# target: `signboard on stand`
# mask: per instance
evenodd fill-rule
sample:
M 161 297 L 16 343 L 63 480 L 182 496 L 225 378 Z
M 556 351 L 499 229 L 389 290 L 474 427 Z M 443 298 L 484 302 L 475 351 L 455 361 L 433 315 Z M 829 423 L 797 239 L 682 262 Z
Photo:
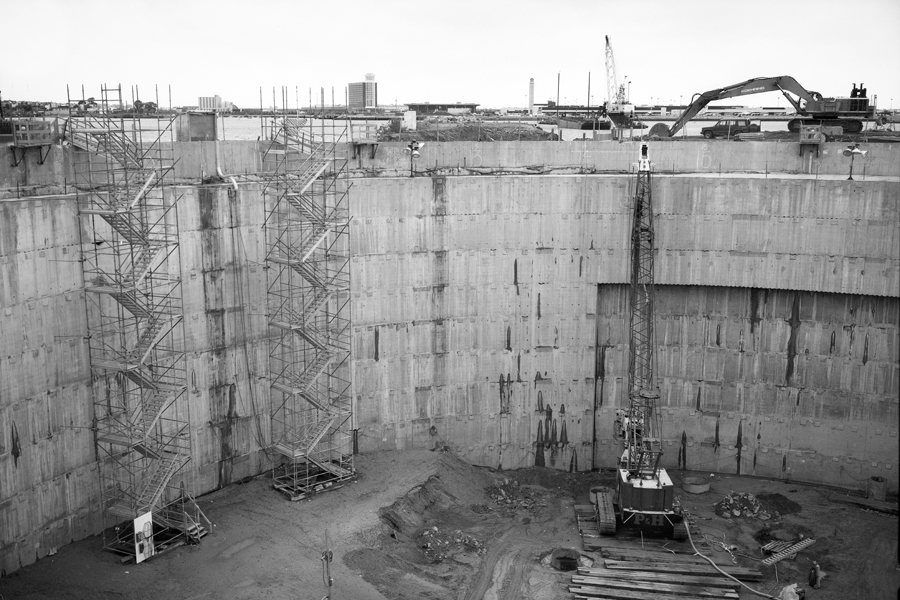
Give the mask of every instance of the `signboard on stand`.
M 152 512 L 147 512 L 134 519 L 134 538 L 136 563 L 140 563 L 156 554 L 153 539 L 153 529 Z

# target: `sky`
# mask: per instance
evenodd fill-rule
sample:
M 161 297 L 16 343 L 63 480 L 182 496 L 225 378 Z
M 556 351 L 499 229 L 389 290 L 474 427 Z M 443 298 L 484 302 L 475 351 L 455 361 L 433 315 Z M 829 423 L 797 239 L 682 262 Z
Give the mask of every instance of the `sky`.
M 632 103 L 688 103 L 693 94 L 764 76 L 791 75 L 803 86 L 827 96 L 849 96 L 853 84 L 865 83 L 870 98 L 877 94 L 879 108 L 900 107 L 900 0 L 751 0 L 702 1 L 688 0 L 462 0 L 413 2 L 389 0 L 257 0 L 253 1 L 135 0 L 43 0 L 38 3 L 0 0 L 5 57 L 0 62 L 0 94 L 4 100 L 65 101 L 67 97 L 99 97 L 101 85 L 122 85 L 127 102 L 136 88 L 137 98 L 164 106 L 171 106 L 197 105 L 199 96 L 218 95 L 242 108 L 287 104 L 287 108 L 310 105 L 310 88 L 317 106 L 324 87 L 326 105 L 343 103 L 346 86 L 375 73 L 380 104 L 419 102 L 466 102 L 494 108 L 527 106 L 530 77 L 535 79 L 535 102 L 587 103 L 598 104 L 606 100 L 605 36 L 611 37 L 618 83 L 626 83 Z M 749 106 L 788 106 L 778 92 L 757 95 L 743 103 Z

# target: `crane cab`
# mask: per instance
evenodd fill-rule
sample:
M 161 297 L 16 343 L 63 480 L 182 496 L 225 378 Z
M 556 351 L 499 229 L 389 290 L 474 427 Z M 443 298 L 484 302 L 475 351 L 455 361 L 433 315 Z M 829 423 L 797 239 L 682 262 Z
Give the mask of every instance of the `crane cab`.
M 632 526 L 650 530 L 657 530 L 661 534 L 679 539 L 682 519 L 681 509 L 675 499 L 674 484 L 664 469 L 636 469 L 620 468 L 618 480 L 618 512 L 623 526 Z
M 651 168 L 651 165 L 649 157 L 649 145 L 643 142 L 640 147 L 640 153 L 638 163 L 638 172 L 650 172 Z
M 661 512 L 674 511 L 674 486 L 671 479 L 663 468 L 654 473 L 650 472 L 634 475 L 627 469 L 619 469 L 619 502 L 621 510 L 632 512 Z

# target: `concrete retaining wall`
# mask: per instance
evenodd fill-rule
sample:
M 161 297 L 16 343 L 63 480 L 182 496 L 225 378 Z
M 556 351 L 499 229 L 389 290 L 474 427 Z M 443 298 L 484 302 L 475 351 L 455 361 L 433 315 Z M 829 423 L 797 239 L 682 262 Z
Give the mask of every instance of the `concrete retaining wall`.
M 624 174 L 488 175 L 385 178 L 394 149 L 383 144 L 375 157 L 384 167 L 362 166 L 351 192 L 354 397 L 360 449 L 447 446 L 473 463 L 510 468 L 539 464 L 576 471 L 612 463 L 617 451 L 611 428 L 615 407 L 624 406 L 625 303 L 632 176 Z M 666 466 L 677 466 L 683 433 L 687 466 L 792 478 L 857 487 L 871 475 L 882 475 L 896 492 L 898 345 L 897 334 L 900 182 L 896 179 L 848 182 L 832 177 L 667 175 L 659 171 L 654 180 L 658 243 L 660 366 L 665 403 Z M 102 526 L 91 416 L 92 403 L 78 222 L 73 195 L 0 200 L 0 568 L 8 573 L 64 543 L 98 532 Z M 204 493 L 267 469 L 268 426 L 266 288 L 262 184 L 242 182 L 236 196 L 224 185 L 178 187 L 190 415 L 195 455 L 184 478 L 195 493 Z M 524 143 L 428 145 L 448 164 L 476 152 L 517 170 L 542 161 L 567 165 L 575 143 L 528 146 Z M 4 187 L 20 179 L 58 187 L 66 158 L 54 150 L 47 164 L 2 174 Z M 214 144 L 199 142 L 180 147 L 185 179 L 215 172 Z M 261 168 L 255 143 L 234 143 L 226 173 Z M 626 171 L 632 150 L 615 143 L 594 164 Z M 766 153 L 747 144 L 713 142 L 728 152 Z M 689 166 L 690 143 L 678 159 Z M 890 159 L 898 149 L 881 147 Z
M 396 289 L 412 277 L 414 285 L 425 285 L 434 279 L 434 261 L 417 253 L 446 251 L 447 267 L 467 277 L 463 283 L 454 278 L 453 285 L 513 285 L 515 262 L 524 270 L 535 260 L 545 279 L 578 285 L 587 281 L 618 283 L 627 282 L 633 176 L 517 176 L 366 179 L 355 181 L 353 254 L 361 264 L 362 290 L 371 285 Z M 676 177 L 659 175 L 653 181 L 657 245 L 662 248 L 656 262 L 658 283 L 673 285 L 709 285 L 787 289 L 896 296 L 900 283 L 900 184 L 892 182 L 813 181 L 789 179 Z M 410 259 L 409 271 L 389 261 Z M 373 262 L 373 255 L 385 255 L 387 262 Z
M 900 340 L 900 301 L 890 298 L 738 288 L 663 286 L 658 289 L 655 324 L 663 441 L 668 466 L 788 478 L 856 488 L 871 475 L 882 475 L 896 487 L 899 375 L 896 349 Z M 628 321 L 628 285 L 601 285 L 598 291 L 597 337 L 605 358 L 605 380 L 613 383 L 611 394 L 604 396 L 598 422 L 601 463 L 609 463 L 622 448 L 615 443 L 611 420 L 616 407 L 627 406 Z
M 0 201 L 0 572 L 9 573 L 46 555 L 52 549 L 96 533 L 101 525 L 98 477 L 92 427 L 91 381 L 80 253 L 81 248 L 74 199 L 70 197 L 48 197 L 21 201 Z
M 638 142 L 587 141 L 583 142 L 512 142 L 445 142 L 425 144 L 413 168 L 419 173 L 468 174 L 490 173 L 498 170 L 524 174 L 538 174 L 562 170 L 583 173 L 619 173 L 632 171 L 639 149 Z M 847 178 L 850 160 L 841 155 L 846 143 L 825 143 L 818 154 L 806 150 L 801 156 L 799 143 L 713 141 L 676 141 L 651 143 L 651 154 L 657 173 L 700 173 L 712 176 L 746 173 L 810 174 L 822 178 Z M 22 164 L 13 168 L 11 153 L 8 162 L 0 160 L 0 196 L 31 195 L 29 188 L 43 188 L 43 193 L 63 192 L 64 184 L 73 181 L 71 147 L 53 146 L 41 166 L 37 150 L 29 150 Z M 379 143 L 374 159 L 365 145 L 360 152 L 346 147 L 351 167 L 360 176 L 405 175 L 409 173 L 409 157 L 404 153 L 405 143 Z M 219 146 L 220 165 L 224 174 L 241 175 L 260 173 L 266 169 L 260 150 L 266 145 L 251 141 L 220 141 Z M 185 142 L 175 144 L 178 178 L 189 180 L 216 174 L 216 142 Z M 855 162 L 855 179 L 862 181 L 875 177 L 900 178 L 900 144 L 862 143 L 869 155 Z M 61 189 L 47 190 L 51 185 Z
M 353 282 L 355 383 L 361 449 L 448 446 L 472 462 L 505 468 L 542 463 L 563 469 L 613 463 L 616 445 L 611 436 L 614 407 L 625 405 L 627 327 L 612 331 L 608 322 L 598 317 L 597 284 L 626 283 L 632 178 L 627 176 L 480 176 L 355 181 Z M 816 399 L 797 413 L 771 415 L 788 423 L 757 449 L 756 465 L 798 446 L 792 441 L 800 422 L 827 413 L 825 427 L 863 428 L 871 438 L 866 455 L 852 456 L 825 442 L 813 449 L 830 460 L 856 460 L 854 476 L 863 478 L 868 470 L 898 482 L 885 457 L 896 451 L 897 441 L 888 431 L 896 420 L 897 326 L 884 312 L 897 309 L 898 237 L 898 184 L 733 177 L 721 180 L 699 177 L 657 176 L 654 180 L 658 243 L 671 247 L 658 256 L 657 271 L 663 291 L 681 285 L 742 298 L 740 318 L 767 320 L 766 331 L 777 331 L 752 368 L 781 370 L 745 380 L 746 363 L 736 369 L 719 356 L 706 362 L 719 365 L 711 377 L 696 372 L 695 358 L 671 358 L 664 377 L 684 372 L 680 388 L 666 378 L 674 425 L 687 434 L 694 458 L 728 473 L 737 466 L 720 457 L 721 442 L 709 456 L 701 455 L 711 412 L 735 414 L 739 422 L 770 410 L 763 400 L 784 387 L 788 361 L 792 364 L 794 397 Z M 813 314 L 804 300 L 803 317 L 817 331 L 858 331 L 855 300 L 881 308 L 871 339 L 881 350 L 880 361 L 861 368 L 858 341 L 854 359 L 815 354 L 806 363 L 807 348 L 795 340 L 792 359 L 786 347 L 792 329 L 811 336 L 783 310 L 781 295 L 768 315 L 751 313 L 748 296 L 787 294 L 777 289 L 815 291 L 813 305 L 846 307 Z M 704 416 L 689 424 L 680 412 L 686 385 L 709 380 L 711 409 L 686 408 Z M 853 486 L 845 470 L 808 470 L 810 480 Z M 710 317 L 725 309 L 710 301 L 709 312 L 681 329 L 704 332 Z M 853 416 L 836 409 L 847 395 L 866 399 Z M 825 359 L 830 369 L 849 373 L 864 367 L 865 376 L 821 375 Z M 756 474 L 791 476 L 780 462 L 777 470 L 758 468 Z M 593 444 L 594 402 L 605 403 L 595 418 L 599 442 Z M 741 328 L 733 324 L 718 336 L 737 335 Z M 677 447 L 666 460 L 678 460 Z M 866 297 L 844 295 L 860 290 Z
M 424 144 L 413 167 L 420 172 L 452 168 L 464 173 L 476 173 L 480 170 L 508 169 L 526 174 L 562 168 L 576 169 L 580 172 L 629 172 L 637 161 L 639 142 L 590 141 L 579 142 L 445 142 Z M 739 173 L 785 173 L 848 177 L 850 161 L 841 154 L 848 144 L 835 142 L 823 144 L 820 152 L 805 150 L 801 156 L 799 143 L 789 142 L 736 142 L 723 140 L 651 142 L 651 159 L 658 173 L 701 173 L 713 175 Z M 900 177 L 900 143 L 862 143 L 860 147 L 870 151 L 865 159 L 853 161 L 855 179 L 876 176 Z M 404 153 L 405 143 L 380 143 L 373 160 L 365 151 L 352 163 L 355 168 L 377 172 L 409 174 L 409 157 Z
M 241 188 L 235 195 L 225 186 L 200 186 L 178 189 L 185 191 L 179 209 L 188 384 L 194 456 L 191 466 L 192 489 L 197 493 L 205 493 L 266 470 L 270 466 L 261 450 L 269 445 L 268 388 L 263 378 L 267 373 L 266 277 L 263 263 L 265 254 L 263 229 L 264 211 L 258 188 Z

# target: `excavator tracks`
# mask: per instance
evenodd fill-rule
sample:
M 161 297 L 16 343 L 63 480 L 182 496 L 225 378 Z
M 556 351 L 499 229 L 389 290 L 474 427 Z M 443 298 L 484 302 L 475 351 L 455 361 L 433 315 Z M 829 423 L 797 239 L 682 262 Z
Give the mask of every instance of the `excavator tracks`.
M 863 129 L 863 122 L 857 119 L 821 119 L 798 118 L 788 121 L 788 130 L 792 132 L 799 132 L 802 125 L 818 125 L 832 127 L 841 127 L 844 133 L 860 133 Z
M 591 489 L 591 494 L 594 500 L 597 525 L 601 535 L 615 535 L 616 531 L 616 515 L 613 503 L 613 489 L 604 487 L 599 487 Z

